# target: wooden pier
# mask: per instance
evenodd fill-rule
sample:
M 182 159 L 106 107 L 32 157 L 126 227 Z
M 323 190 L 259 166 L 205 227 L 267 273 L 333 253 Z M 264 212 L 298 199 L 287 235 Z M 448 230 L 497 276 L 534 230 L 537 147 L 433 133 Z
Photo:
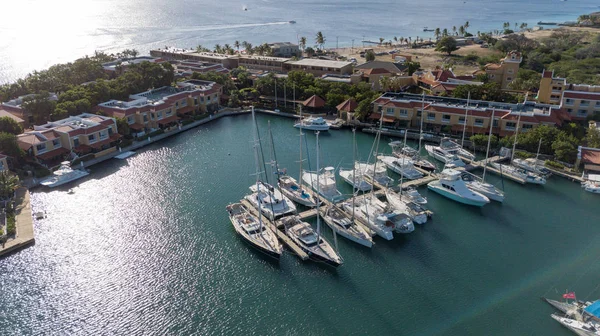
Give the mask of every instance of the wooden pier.
M 283 232 L 276 227 L 276 225 L 264 216 L 248 201 L 248 200 L 244 199 L 240 201 L 253 215 L 257 216 L 261 216 L 263 222 L 269 230 L 273 231 L 282 242 L 296 254 L 301 260 L 306 260 L 310 257 L 295 243 Z

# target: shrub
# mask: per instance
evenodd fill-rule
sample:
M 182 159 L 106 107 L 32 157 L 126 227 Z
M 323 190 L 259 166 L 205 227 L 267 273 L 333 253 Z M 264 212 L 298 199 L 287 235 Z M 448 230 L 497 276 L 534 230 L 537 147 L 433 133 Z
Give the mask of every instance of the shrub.
M 50 170 L 42 166 L 41 166 L 34 168 L 34 176 L 37 177 L 44 177 L 49 175 L 50 174 Z
M 479 58 L 480 57 L 475 54 L 469 54 L 465 56 L 464 57 L 465 61 L 476 62 L 477 62 Z
M 565 167 L 564 165 L 555 161 L 547 160 L 545 161 L 545 165 L 551 168 L 552 168 L 560 170 L 564 169 Z
M 532 158 L 536 155 L 527 152 L 521 151 L 515 151 L 515 155 L 513 155 L 517 158 L 524 159 L 531 158 Z
M 13 213 L 7 213 L 7 234 L 10 235 L 15 235 L 16 233 L 16 222 L 15 217 Z

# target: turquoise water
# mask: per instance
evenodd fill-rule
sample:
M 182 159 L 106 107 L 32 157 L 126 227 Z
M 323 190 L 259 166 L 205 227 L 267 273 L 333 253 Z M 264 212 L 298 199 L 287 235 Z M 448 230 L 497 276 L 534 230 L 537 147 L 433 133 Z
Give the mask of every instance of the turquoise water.
M 313 46 L 316 33 L 322 31 L 326 39 L 325 47 L 360 45 L 362 40 L 378 41 L 380 37 L 390 40 L 394 37 L 431 38 L 434 34 L 422 31 L 424 27 L 457 28 L 469 20 L 471 32 L 502 29 L 504 23 L 527 22 L 531 28 L 539 21 L 573 21 L 580 15 L 600 10 L 598 0 L 531 0 L 527 1 L 509 0 L 482 0 L 478 1 L 446 0 L 415 1 L 405 0 L 392 1 L 388 0 L 333 0 L 325 1 L 303 0 L 232 0 L 228 1 L 190 0 L 96 0 L 62 1 L 30 0 L 26 1 L 5 1 L 2 5 L 3 12 L 13 14 L 4 16 L 0 23 L 0 83 L 13 81 L 34 70 L 41 70 L 53 64 L 71 61 L 95 51 L 117 52 L 134 48 L 145 54 L 151 49 L 165 46 L 194 47 L 199 44 L 212 48 L 216 43 L 233 45 L 234 41 L 250 41 L 254 46 L 265 42 L 287 41 L 296 42 L 301 35 L 307 37 L 309 45 Z M 23 13 L 33 24 L 23 24 Z M 289 24 L 292 19 L 297 24 Z
M 0 335 L 61 334 L 105 335 L 112 334 L 196 334 L 200 335 L 269 334 L 310 335 L 340 334 L 415 335 L 569 335 L 568 331 L 549 317 L 553 310 L 538 298 L 544 295 L 557 298 L 566 288 L 576 291 L 580 300 L 600 298 L 597 288 L 600 271 L 598 195 L 583 192 L 577 184 L 553 176 L 545 187 L 521 185 L 505 181 L 506 203 L 493 203 L 481 209 L 460 205 L 422 188 L 435 214 L 433 220 L 389 242 L 376 238 L 376 246 L 368 250 L 339 238 L 339 250 L 346 263 L 336 270 L 303 261 L 287 252 L 276 265 L 247 246 L 236 236 L 226 215 L 225 206 L 244 197 L 254 179 L 250 115 L 224 118 L 148 147 L 126 161 L 114 160 L 92 167 L 92 173 L 77 185 L 47 192 L 40 189 L 32 193 L 33 211 L 47 211 L 48 218 L 35 222 L 36 245 L 0 261 Z M 297 134 L 290 119 L 257 116 L 264 136 L 267 122 L 271 120 L 279 161 L 292 173 L 297 174 Z M 323 164 L 347 166 L 351 163 L 351 131 L 343 130 L 321 136 Z M 373 135 L 357 133 L 360 154 L 364 159 L 371 149 Z M 314 152 L 314 134 L 307 135 L 310 148 Z M 390 151 L 385 138 L 380 148 Z M 330 229 L 324 228 L 325 234 L 331 239 Z M 491 181 L 502 185 L 494 174 Z M 74 187 L 75 194 L 65 192 Z

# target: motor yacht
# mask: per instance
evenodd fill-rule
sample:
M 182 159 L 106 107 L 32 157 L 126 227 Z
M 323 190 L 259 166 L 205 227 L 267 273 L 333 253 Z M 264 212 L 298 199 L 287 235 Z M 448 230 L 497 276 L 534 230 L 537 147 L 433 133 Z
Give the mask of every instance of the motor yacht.
M 475 155 L 472 153 L 466 150 L 460 145 L 450 138 L 442 138 L 440 142 L 440 148 L 449 154 L 453 154 L 471 161 L 475 160 Z
M 428 154 L 437 160 L 442 162 L 445 164 L 452 164 L 458 167 L 462 167 L 466 165 L 457 155 L 449 153 L 440 148 L 439 146 L 425 145 L 426 151 L 427 149 Z
M 330 127 L 330 126 L 323 117 L 308 117 L 294 124 L 294 127 L 303 129 L 307 130 L 318 131 L 328 131 Z
M 498 170 L 503 174 L 512 176 L 525 181 L 527 183 L 545 185 L 547 180 L 543 177 L 531 172 L 527 172 L 526 170 L 510 165 L 501 164 L 493 161 L 490 165 Z
M 405 178 L 413 180 L 414 179 L 422 178 L 423 174 L 414 168 L 413 161 L 409 159 L 405 158 L 399 159 L 393 156 L 387 156 L 381 155 L 376 157 L 383 162 L 387 168 L 401 175 Z
M 414 202 L 415 203 L 420 205 L 424 205 L 427 204 L 427 198 L 421 195 L 418 191 L 418 190 L 413 187 L 408 188 L 402 192 L 402 197 L 406 199 L 406 201 Z
M 70 162 L 64 161 L 57 170 L 53 172 L 53 176 L 41 181 L 40 184 L 51 188 L 60 186 L 86 176 L 90 174 L 86 171 L 77 169 L 72 169 L 70 166 Z
M 439 180 L 430 182 L 428 186 L 429 189 L 441 195 L 457 202 L 469 205 L 478 206 L 480 207 L 490 202 L 489 198 L 478 192 L 468 189 L 465 182 L 461 178 L 461 172 L 454 169 L 444 169 L 440 175 Z
M 249 244 L 261 252 L 276 259 L 279 259 L 283 251 L 283 247 L 279 242 L 274 232 L 269 229 L 262 223 L 261 219 L 253 215 L 242 203 L 235 203 L 227 206 L 226 209 L 228 211 L 230 220 L 237 234 Z
M 312 189 L 316 191 L 318 190 L 319 194 L 324 197 L 330 201 L 334 201 L 339 200 L 342 196 L 341 192 L 337 188 L 334 172 L 336 170 L 332 167 L 324 167 L 322 173 L 318 174 L 314 172 L 303 171 L 302 178 L 303 182 L 307 185 L 311 186 Z M 317 187 L 317 183 L 319 184 Z

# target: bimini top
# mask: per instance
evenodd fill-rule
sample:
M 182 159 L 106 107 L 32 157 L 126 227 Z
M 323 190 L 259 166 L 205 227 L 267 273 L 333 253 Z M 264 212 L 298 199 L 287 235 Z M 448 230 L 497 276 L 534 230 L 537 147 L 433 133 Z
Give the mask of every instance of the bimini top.
M 600 300 L 599 300 L 586 307 L 585 310 L 586 312 L 598 318 L 600 318 Z

